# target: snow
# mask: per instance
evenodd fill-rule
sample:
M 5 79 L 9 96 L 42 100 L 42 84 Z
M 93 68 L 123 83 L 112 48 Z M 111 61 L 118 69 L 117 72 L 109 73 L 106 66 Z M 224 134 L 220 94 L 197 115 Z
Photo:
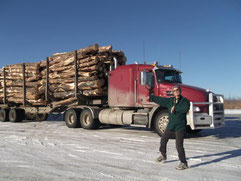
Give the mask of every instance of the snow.
M 225 109 L 224 113 L 227 114 L 240 114 L 241 116 L 241 109 Z
M 160 139 L 155 133 L 149 131 L 144 128 L 132 127 L 104 127 L 97 130 L 71 129 L 66 127 L 64 121 L 52 121 L 50 116 L 49 121 L 41 122 L 32 122 L 14 123 L 4 122 L 0 123 L 0 180 L 57 180 L 77 180 L 116 181 L 120 180 L 141 181 L 151 180 L 156 181 L 169 180 L 173 181 L 178 180 L 197 181 L 201 180 L 214 181 L 241 181 L 241 116 L 232 112 L 231 115 L 226 115 L 226 126 L 222 128 L 206 130 L 204 130 L 197 134 L 188 135 L 185 140 L 184 145 L 188 162 L 190 168 L 183 171 L 176 170 L 175 168 L 179 163 L 174 139 L 169 140 L 168 145 L 167 154 L 168 160 L 164 163 L 156 163 L 154 159 L 160 155 L 158 151 Z

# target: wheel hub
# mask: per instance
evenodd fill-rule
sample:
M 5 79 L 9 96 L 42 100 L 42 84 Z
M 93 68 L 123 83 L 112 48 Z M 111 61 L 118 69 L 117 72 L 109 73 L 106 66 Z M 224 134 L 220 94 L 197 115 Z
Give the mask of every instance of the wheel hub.
M 1 111 L 0 116 L 0 118 L 3 119 L 4 117 L 4 115 Z
M 75 119 L 74 118 L 74 114 L 70 114 L 69 116 L 69 120 L 68 120 L 70 124 L 73 124 Z
M 14 118 L 14 113 L 12 111 L 9 116 L 9 117 L 12 121 Z
M 167 126 L 169 121 L 168 116 L 164 116 L 160 118 L 158 122 L 159 129 L 163 132 L 164 132 Z
M 86 113 L 83 117 L 84 123 L 87 127 L 90 123 L 90 116 L 87 114 Z

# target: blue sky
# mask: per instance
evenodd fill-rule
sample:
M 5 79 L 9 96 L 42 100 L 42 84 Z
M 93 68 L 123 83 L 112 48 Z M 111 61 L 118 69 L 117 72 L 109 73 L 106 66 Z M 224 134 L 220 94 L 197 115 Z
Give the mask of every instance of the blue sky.
M 120 0 L 93 0 L 89 1 L 75 0 L 0 0 L 0 67 L 9 64 L 24 62 L 33 62 L 42 60 L 56 52 L 70 51 L 82 48 L 91 44 L 97 43 L 101 46 L 112 44 L 115 50 L 123 50 L 127 56 L 128 64 L 138 61 L 142 63 L 144 59 L 144 54 L 147 62 L 151 63 L 158 60 L 160 64 L 171 64 L 180 69 L 179 58 L 179 52 L 181 52 L 181 69 L 183 72 L 183 83 L 204 88 L 209 88 L 216 93 L 220 93 L 225 95 L 225 97 L 241 97 L 241 0 L 235 0 Z M 143 54 L 143 43 L 146 47 Z

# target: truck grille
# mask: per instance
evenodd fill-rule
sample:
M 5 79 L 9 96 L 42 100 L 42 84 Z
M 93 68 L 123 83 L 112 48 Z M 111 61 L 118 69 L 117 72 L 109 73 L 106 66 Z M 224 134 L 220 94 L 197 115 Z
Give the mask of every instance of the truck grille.
M 220 111 L 224 110 L 224 105 L 222 104 L 214 104 L 214 108 L 213 106 L 214 111 Z M 213 102 L 216 103 L 223 103 L 220 96 L 213 96 Z

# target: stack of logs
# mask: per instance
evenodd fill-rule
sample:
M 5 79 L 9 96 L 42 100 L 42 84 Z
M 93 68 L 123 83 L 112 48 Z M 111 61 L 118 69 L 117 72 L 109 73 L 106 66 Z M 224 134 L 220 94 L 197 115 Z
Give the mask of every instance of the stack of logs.
M 75 92 L 75 71 L 77 68 L 78 76 L 77 82 L 78 84 L 78 96 L 84 95 L 93 98 L 105 96 L 107 95 L 107 87 L 108 81 L 107 74 L 110 69 L 110 67 L 114 65 L 114 56 L 118 61 L 118 65 L 124 65 L 126 62 L 126 57 L 122 51 L 116 51 L 112 50 L 112 46 L 100 47 L 96 44 L 73 52 L 61 53 L 57 53 L 48 58 L 48 71 L 49 73 L 47 78 L 47 60 L 35 63 L 25 63 L 23 67 L 23 64 L 16 64 L 3 67 L 0 73 L 0 102 L 3 103 L 4 95 L 4 77 L 5 75 L 6 93 L 6 98 L 7 102 L 20 104 L 23 103 L 23 89 L 24 81 L 23 68 L 25 70 L 25 78 L 26 102 L 32 105 L 45 105 L 50 102 L 54 102 L 57 105 L 67 104 L 76 101 Z M 47 79 L 49 83 L 47 88 L 49 88 L 48 95 L 48 100 L 46 100 L 46 83 Z M 75 70 L 75 58 L 77 61 L 77 67 Z

